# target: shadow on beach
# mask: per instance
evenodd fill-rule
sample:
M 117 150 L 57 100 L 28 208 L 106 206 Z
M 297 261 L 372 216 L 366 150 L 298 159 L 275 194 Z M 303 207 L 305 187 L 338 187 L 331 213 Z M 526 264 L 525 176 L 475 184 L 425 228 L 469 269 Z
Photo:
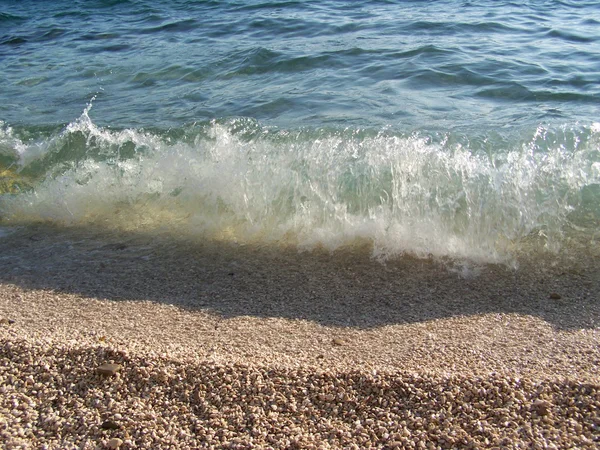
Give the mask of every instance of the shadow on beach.
M 598 296 L 599 290 L 597 261 L 591 260 L 589 265 L 579 268 L 550 264 L 522 264 L 517 271 L 498 265 L 481 266 L 479 275 L 465 277 L 440 262 L 405 256 L 383 262 L 372 260 L 369 247 L 339 250 L 333 253 L 322 251 L 302 252 L 270 246 L 239 245 L 235 243 L 137 232 L 108 231 L 90 227 L 52 227 L 36 225 L 16 228 L 0 238 L 0 282 L 14 284 L 27 289 L 44 289 L 112 300 L 148 300 L 192 310 L 206 310 L 226 318 L 239 316 L 276 317 L 307 320 L 330 326 L 368 328 L 453 317 L 497 313 L 515 313 L 536 316 L 561 329 L 595 328 L 599 318 Z

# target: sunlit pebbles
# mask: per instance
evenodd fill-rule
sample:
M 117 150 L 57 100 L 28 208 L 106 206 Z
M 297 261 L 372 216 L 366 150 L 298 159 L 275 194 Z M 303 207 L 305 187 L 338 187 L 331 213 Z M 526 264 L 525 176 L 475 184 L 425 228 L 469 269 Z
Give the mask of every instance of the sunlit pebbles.
M 0 355 L 8 364 L 0 376 L 1 403 L 0 410 L 5 418 L 0 433 L 9 449 L 33 442 L 45 448 L 93 448 L 102 444 L 109 448 L 206 447 L 249 448 L 258 447 L 281 448 L 520 448 L 533 446 L 543 448 L 594 448 L 598 445 L 597 410 L 600 406 L 598 386 L 565 380 L 536 381 L 495 374 L 487 376 L 441 375 L 355 371 L 286 369 L 200 362 L 184 364 L 101 347 L 40 349 L 24 342 L 3 343 Z M 106 357 L 123 365 L 121 377 L 105 377 L 95 374 L 93 368 Z

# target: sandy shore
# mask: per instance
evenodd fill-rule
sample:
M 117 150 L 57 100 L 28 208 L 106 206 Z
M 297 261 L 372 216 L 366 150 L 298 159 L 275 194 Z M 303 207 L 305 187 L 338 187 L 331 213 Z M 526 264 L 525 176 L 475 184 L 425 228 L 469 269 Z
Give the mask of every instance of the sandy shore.
M 0 440 L 9 448 L 171 448 L 225 447 L 238 448 L 528 448 L 597 447 L 600 443 L 600 350 L 599 315 L 600 271 L 596 260 L 579 266 L 554 260 L 513 270 L 497 266 L 479 267 L 476 276 L 463 277 L 437 263 L 407 257 L 381 264 L 356 249 L 331 254 L 176 239 L 121 232 L 117 234 L 79 229 L 30 228 L 13 231 L 0 239 Z M 115 376 L 97 373 L 103 363 L 119 364 Z

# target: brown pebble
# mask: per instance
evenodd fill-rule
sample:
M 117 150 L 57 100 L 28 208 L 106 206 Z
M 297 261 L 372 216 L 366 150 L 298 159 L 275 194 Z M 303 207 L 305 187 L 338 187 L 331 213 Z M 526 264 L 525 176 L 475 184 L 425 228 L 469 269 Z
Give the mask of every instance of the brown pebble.
M 550 402 L 543 400 L 538 399 L 534 401 L 533 406 L 538 415 L 544 416 L 548 414 L 550 412 L 552 405 Z
M 104 375 L 109 376 L 115 375 L 121 368 L 122 366 L 119 364 L 109 363 L 105 363 L 100 366 L 96 369 L 97 373 Z
M 118 424 L 115 422 L 110 420 L 106 420 L 101 424 L 101 428 L 107 430 L 115 430 L 120 428 L 119 424 Z
M 344 345 L 344 341 L 342 339 L 338 338 L 334 338 L 332 341 L 332 344 L 337 346 L 341 346 Z
M 557 300 L 561 299 L 562 297 L 561 295 L 555 292 L 552 292 L 549 296 L 550 299 Z
M 116 449 L 120 447 L 123 443 L 123 441 L 119 438 L 111 438 L 106 444 L 108 448 L 112 449 Z

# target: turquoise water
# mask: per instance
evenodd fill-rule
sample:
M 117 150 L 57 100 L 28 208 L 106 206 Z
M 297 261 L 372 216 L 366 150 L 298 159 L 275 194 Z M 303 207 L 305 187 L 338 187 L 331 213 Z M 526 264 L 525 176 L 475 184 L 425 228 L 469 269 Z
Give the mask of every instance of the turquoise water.
M 513 1 L 301 1 L 271 2 L 241 1 L 112 1 L 0 2 L 0 225 L 43 223 L 152 230 L 216 239 L 334 249 L 368 242 L 375 256 L 386 258 L 408 253 L 420 256 L 515 264 L 521 254 L 581 254 L 582 249 L 595 249 L 600 229 L 600 6 L 594 1 Z

